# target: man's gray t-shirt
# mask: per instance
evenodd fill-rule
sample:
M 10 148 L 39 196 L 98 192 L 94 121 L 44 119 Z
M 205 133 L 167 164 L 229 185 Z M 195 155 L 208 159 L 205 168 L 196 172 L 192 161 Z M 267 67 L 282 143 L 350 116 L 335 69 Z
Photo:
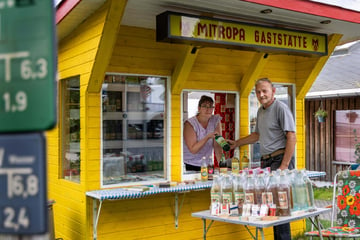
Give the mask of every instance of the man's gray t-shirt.
M 293 116 L 290 110 L 287 105 L 280 101 L 275 99 L 275 100 L 269 107 L 265 109 L 262 107 L 258 108 L 257 117 L 255 132 L 259 133 L 260 150 L 260 154 L 263 155 L 269 154 L 279 149 L 282 149 L 286 147 L 286 131 L 295 132 L 296 129 Z

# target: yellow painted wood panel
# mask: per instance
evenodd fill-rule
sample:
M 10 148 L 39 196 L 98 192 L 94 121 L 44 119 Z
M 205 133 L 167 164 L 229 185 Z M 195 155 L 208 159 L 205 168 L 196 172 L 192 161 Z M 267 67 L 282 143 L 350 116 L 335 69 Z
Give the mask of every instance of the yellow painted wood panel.
M 75 57 L 76 56 L 90 52 L 94 52 L 96 51 L 96 47 L 99 42 L 100 38 L 100 36 L 95 37 L 97 38 L 92 38 L 85 41 L 81 42 L 81 44 L 74 46 L 73 44 L 72 47 L 68 49 L 61 49 L 63 50 L 58 52 L 59 56 L 58 63 L 60 64 L 58 65 L 62 67 L 63 63 L 70 59 Z

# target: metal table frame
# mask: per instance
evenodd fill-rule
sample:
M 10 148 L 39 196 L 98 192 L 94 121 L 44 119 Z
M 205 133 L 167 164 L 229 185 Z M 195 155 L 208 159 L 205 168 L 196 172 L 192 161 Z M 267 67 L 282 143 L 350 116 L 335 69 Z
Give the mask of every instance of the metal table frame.
M 192 216 L 200 218 L 203 220 L 203 239 L 206 240 L 206 235 L 214 221 L 218 221 L 230 223 L 243 225 L 249 233 L 253 239 L 259 239 L 259 234 L 261 235 L 261 239 L 264 240 L 265 238 L 263 228 L 271 227 L 295 221 L 306 218 L 308 218 L 313 225 L 319 230 L 322 228 L 319 218 L 319 214 L 330 212 L 332 208 L 317 208 L 316 211 L 309 212 L 305 212 L 301 214 L 293 216 L 285 217 L 281 217 L 277 220 L 271 221 L 248 221 L 240 220 L 239 217 L 227 217 L 215 216 L 211 215 L 209 210 L 192 213 Z M 256 228 L 255 235 L 251 232 L 248 226 L 252 226 Z M 206 220 L 211 220 L 208 226 L 206 223 Z M 320 239 L 324 239 L 320 230 Z
M 164 188 L 154 188 L 148 191 L 140 192 L 127 191 L 123 188 L 102 189 L 98 190 L 90 191 L 86 192 L 86 196 L 87 196 L 93 199 L 93 239 L 96 240 L 97 238 L 97 228 L 101 211 L 102 205 L 105 200 L 117 200 L 128 199 L 143 198 L 150 195 L 154 195 L 162 193 L 175 193 L 175 204 L 174 208 L 175 228 L 179 227 L 178 226 L 178 218 L 185 196 L 186 192 L 203 190 L 211 188 L 212 184 L 212 181 L 197 183 L 189 185 L 179 185 L 174 187 Z M 307 175 L 311 178 L 325 176 L 326 174 L 325 172 L 311 171 L 307 171 Z M 179 194 L 183 194 L 183 197 L 179 207 Z
M 101 211 L 102 205 L 105 200 L 121 200 L 128 199 L 143 198 L 147 196 L 159 194 L 164 193 L 174 193 L 175 197 L 174 210 L 174 214 L 175 228 L 179 227 L 178 226 L 178 219 L 183 202 L 184 202 L 185 194 L 192 191 L 200 191 L 211 188 L 212 184 L 212 181 L 205 182 L 188 185 L 179 185 L 175 187 L 161 188 L 152 188 L 151 190 L 140 192 L 128 191 L 122 188 L 106 189 L 86 192 L 86 196 L 93 198 L 93 240 L 97 240 L 97 228 Z M 179 203 L 179 194 L 183 194 L 180 204 Z

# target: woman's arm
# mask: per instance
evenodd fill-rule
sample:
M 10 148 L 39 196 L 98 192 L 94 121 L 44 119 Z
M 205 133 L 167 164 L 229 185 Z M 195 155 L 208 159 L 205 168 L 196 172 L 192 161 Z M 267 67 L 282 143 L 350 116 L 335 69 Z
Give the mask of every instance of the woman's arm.
M 198 141 L 197 140 L 197 136 L 195 131 L 189 122 L 185 122 L 184 129 L 184 137 L 185 143 L 192 154 L 195 154 L 201 150 L 201 149 L 206 143 L 210 138 L 214 138 L 216 132 L 209 133 L 208 135 L 207 135 L 202 139 Z
M 221 146 L 215 141 L 215 138 L 214 141 L 214 150 L 217 161 L 220 162 L 221 157 L 223 152 L 222 150 L 223 150 Z M 220 120 L 215 129 L 215 131 L 216 133 L 221 134 L 222 132 L 221 123 Z

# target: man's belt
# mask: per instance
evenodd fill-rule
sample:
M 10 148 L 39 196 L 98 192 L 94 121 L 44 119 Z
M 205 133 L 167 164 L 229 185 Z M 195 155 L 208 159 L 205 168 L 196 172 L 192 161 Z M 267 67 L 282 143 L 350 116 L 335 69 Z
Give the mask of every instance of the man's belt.
M 277 150 L 270 154 L 263 155 L 261 158 L 261 159 L 265 160 L 279 155 L 285 153 L 285 149 L 281 149 Z

